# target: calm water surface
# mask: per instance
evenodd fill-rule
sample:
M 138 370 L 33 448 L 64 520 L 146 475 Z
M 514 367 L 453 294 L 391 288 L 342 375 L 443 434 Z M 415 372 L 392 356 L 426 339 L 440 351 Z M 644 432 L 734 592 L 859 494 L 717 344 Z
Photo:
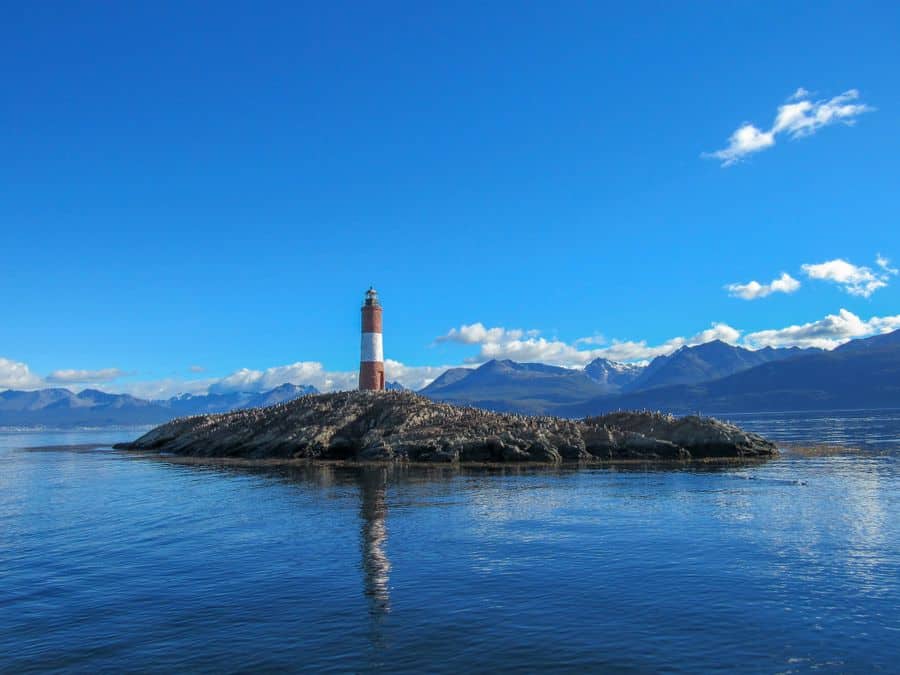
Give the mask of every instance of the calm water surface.
M 776 441 L 809 442 L 853 447 L 865 450 L 891 451 L 900 452 L 900 410 L 881 410 L 877 411 L 856 410 L 835 412 L 758 413 L 744 414 L 727 414 L 720 416 L 751 431 L 757 431 Z
M 0 433 L 0 671 L 58 669 L 89 671 L 255 670 L 426 671 L 558 670 L 807 672 L 897 671 L 900 658 L 900 461 L 897 453 L 806 458 L 788 456 L 760 465 L 714 469 L 485 470 L 350 468 L 245 469 L 187 466 L 130 456 L 110 450 L 110 443 L 135 437 L 136 432 Z M 828 429 L 830 443 L 845 429 L 849 445 L 900 438 L 900 423 L 876 413 L 823 423 L 797 419 L 752 420 L 747 425 L 794 440 L 806 429 Z M 71 446 L 29 451 L 30 446 Z

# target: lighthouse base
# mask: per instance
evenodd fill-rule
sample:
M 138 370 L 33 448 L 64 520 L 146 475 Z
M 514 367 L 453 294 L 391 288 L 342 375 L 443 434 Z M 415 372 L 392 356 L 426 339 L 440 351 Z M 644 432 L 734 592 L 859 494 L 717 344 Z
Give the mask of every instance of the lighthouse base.
M 371 390 L 380 391 L 385 389 L 385 385 L 384 366 L 383 362 L 362 362 L 360 365 L 359 380 L 359 390 Z

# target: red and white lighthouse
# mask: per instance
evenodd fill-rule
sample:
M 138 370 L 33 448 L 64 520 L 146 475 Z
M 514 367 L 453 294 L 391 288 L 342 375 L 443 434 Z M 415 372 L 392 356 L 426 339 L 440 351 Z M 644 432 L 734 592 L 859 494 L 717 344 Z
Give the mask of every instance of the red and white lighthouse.
M 366 293 L 365 300 L 361 310 L 362 314 L 361 355 L 359 374 L 359 390 L 384 390 L 385 386 L 382 332 L 382 310 L 376 290 L 370 287 Z

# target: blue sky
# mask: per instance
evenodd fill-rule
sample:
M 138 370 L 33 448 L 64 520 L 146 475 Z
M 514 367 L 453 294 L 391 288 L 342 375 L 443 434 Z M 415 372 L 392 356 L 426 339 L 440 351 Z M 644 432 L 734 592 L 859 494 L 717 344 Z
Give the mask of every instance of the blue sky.
M 900 7 L 895 3 L 566 3 L 562 8 L 546 3 L 133 3 L 4 3 L 0 8 L 0 149 L 1 262 L 0 387 L 87 386 L 160 395 L 209 386 L 261 387 L 282 378 L 335 387 L 351 381 L 358 358 L 359 305 L 366 287 L 375 283 L 384 301 L 387 373 L 415 386 L 450 365 L 499 356 L 579 365 L 594 355 L 641 360 L 693 341 L 719 337 L 750 346 L 834 343 L 900 326 L 900 283 L 889 260 L 900 260 L 900 74 Z M 730 285 L 767 284 L 787 273 L 791 280 L 772 293 Z

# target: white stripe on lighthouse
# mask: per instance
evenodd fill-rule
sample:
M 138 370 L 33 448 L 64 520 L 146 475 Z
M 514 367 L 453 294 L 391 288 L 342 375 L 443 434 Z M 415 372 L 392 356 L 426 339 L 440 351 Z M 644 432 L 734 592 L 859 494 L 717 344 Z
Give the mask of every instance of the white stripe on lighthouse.
M 361 362 L 383 362 L 383 345 L 381 333 L 362 333 L 361 340 Z

